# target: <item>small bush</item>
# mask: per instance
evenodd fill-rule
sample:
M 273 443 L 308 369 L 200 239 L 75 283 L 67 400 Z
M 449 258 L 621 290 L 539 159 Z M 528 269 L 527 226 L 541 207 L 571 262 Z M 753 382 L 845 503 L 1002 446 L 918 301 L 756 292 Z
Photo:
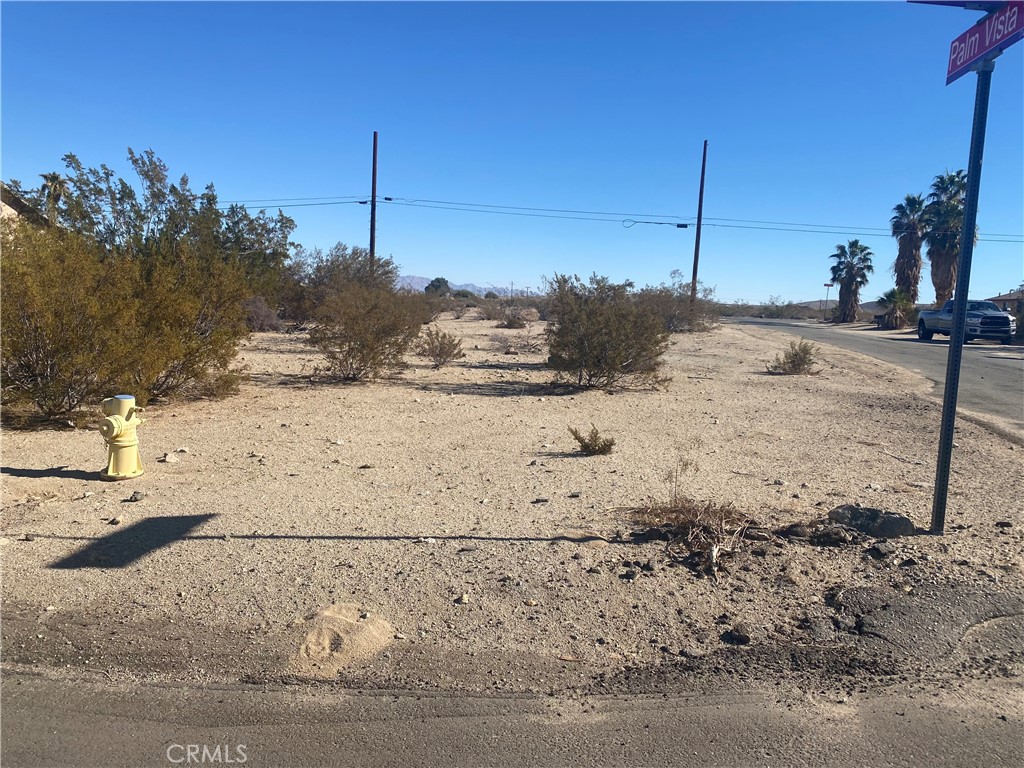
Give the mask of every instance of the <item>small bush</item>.
M 584 435 L 579 431 L 572 427 L 568 427 L 569 431 L 577 442 L 582 453 L 587 456 L 598 455 L 605 455 L 611 453 L 612 449 L 615 444 L 614 438 L 601 437 L 596 427 L 592 424 L 590 434 Z
M 462 347 L 461 340 L 453 335 L 433 327 L 428 327 L 417 341 L 414 350 L 417 355 L 431 360 L 435 369 L 439 368 L 455 360 L 465 357 Z
M 493 333 L 490 337 L 494 350 L 504 354 L 535 354 L 543 352 L 543 336 L 535 335 L 528 325 L 517 334 Z
M 318 373 L 332 380 L 353 381 L 375 378 L 404 366 L 403 357 L 419 333 L 424 315 L 422 303 L 415 296 L 353 284 L 341 293 L 327 298 L 318 311 L 319 325 L 310 330 L 309 339 L 327 358 L 327 368 L 318 369 Z
M 805 339 L 798 341 L 791 341 L 789 350 L 781 355 L 777 355 L 773 363 L 766 366 L 769 373 L 784 375 L 813 375 L 821 371 L 812 370 L 816 360 L 817 347 Z
M 629 292 L 633 283 L 613 284 L 606 278 L 593 275 L 587 285 L 578 278 L 556 275 L 549 285 L 552 318 L 546 331 L 550 352 L 547 364 L 557 372 L 556 377 L 573 381 L 577 386 L 610 388 L 630 384 L 664 386 L 671 380 L 661 374 L 664 363 L 661 359 L 668 345 L 668 334 L 657 316 L 633 300 Z
M 276 312 L 270 307 L 262 296 L 252 296 L 244 302 L 243 306 L 246 312 L 246 327 L 253 332 L 281 331 L 283 326 Z

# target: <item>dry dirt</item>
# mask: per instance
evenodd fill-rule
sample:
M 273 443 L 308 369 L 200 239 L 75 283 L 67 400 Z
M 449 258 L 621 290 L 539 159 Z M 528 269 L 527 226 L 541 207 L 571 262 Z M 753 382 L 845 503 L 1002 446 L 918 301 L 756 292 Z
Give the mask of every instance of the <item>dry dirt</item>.
M 671 493 L 669 475 L 681 469 L 682 491 L 697 499 L 731 504 L 769 529 L 819 518 L 839 504 L 857 503 L 909 515 L 921 530 L 928 528 L 940 407 L 922 377 L 854 353 L 821 345 L 819 376 L 769 376 L 764 367 L 793 337 L 763 330 L 724 325 L 705 335 L 675 336 L 667 358 L 673 380 L 666 391 L 568 391 L 551 388 L 542 353 L 505 354 L 493 323 L 444 317 L 440 326 L 462 337 L 467 358 L 437 371 L 418 358 L 400 376 L 362 386 L 310 383 L 319 358 L 299 334 L 255 334 L 238 353 L 252 377 L 236 398 L 152 406 L 139 433 L 146 473 L 136 480 L 109 484 L 98 479 L 106 451 L 98 432 L 86 430 L 5 431 L 3 438 L 2 598 L 5 666 L 64 674 L 188 682 L 330 680 L 349 687 L 518 692 L 654 691 L 710 679 L 737 683 L 806 679 L 850 691 L 865 685 L 971 683 L 971 690 L 1017 687 L 1024 669 L 1021 587 L 1024 580 L 1023 450 L 1017 444 L 963 419 L 958 425 L 946 535 L 897 538 L 878 560 L 868 552 L 874 540 L 829 547 L 776 536 L 744 543 L 715 583 L 676 563 L 662 541 L 638 541 L 628 508 L 664 502 Z M 593 425 L 617 442 L 610 456 L 582 457 L 566 428 Z M 726 642 L 741 633 L 751 640 L 740 647 Z

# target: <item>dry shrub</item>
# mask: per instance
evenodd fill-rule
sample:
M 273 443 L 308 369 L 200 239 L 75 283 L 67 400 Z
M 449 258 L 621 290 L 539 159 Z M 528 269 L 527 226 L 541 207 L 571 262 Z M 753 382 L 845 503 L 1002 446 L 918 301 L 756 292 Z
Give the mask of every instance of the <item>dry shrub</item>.
M 595 425 L 591 424 L 591 430 L 586 436 L 571 426 L 567 428 L 579 445 L 581 453 L 588 456 L 610 454 L 615 443 L 614 438 L 601 437 Z
M 309 332 L 310 342 L 327 357 L 327 367 L 317 368 L 317 373 L 331 380 L 356 381 L 375 378 L 404 367 L 404 356 L 419 333 L 425 318 L 424 306 L 418 295 L 406 294 L 352 284 L 342 292 L 327 298 L 318 310 L 320 323 Z
M 781 355 L 777 354 L 773 363 L 766 366 L 769 373 L 781 375 L 815 375 L 821 371 L 812 369 L 816 362 L 817 347 L 805 339 L 798 341 L 791 341 L 789 350 Z
M 746 532 L 754 523 L 730 504 L 721 504 L 711 501 L 698 501 L 688 497 L 678 496 L 666 505 L 638 508 L 630 510 L 636 521 L 646 526 L 660 528 L 668 537 L 667 552 L 675 559 L 696 572 L 716 580 L 718 571 L 723 568 L 722 559 L 733 554 L 737 551 Z
M 431 360 L 435 369 L 439 368 L 455 360 L 465 357 L 462 347 L 461 340 L 453 335 L 434 327 L 428 327 L 417 341 L 413 351 L 419 356 L 427 358 Z
M 532 324 L 528 324 L 519 334 L 495 333 L 489 336 L 495 350 L 504 354 L 536 354 L 543 351 L 544 343 L 544 337 L 533 333 Z
M 270 307 L 262 296 L 252 296 L 243 303 L 246 313 L 246 324 L 249 330 L 255 332 L 282 331 L 283 325 L 275 310 Z
M 633 283 L 613 284 L 606 278 L 593 275 L 587 284 L 578 278 L 556 274 L 548 285 L 552 318 L 546 330 L 550 352 L 547 364 L 556 371 L 556 379 L 572 381 L 576 386 L 610 388 L 635 384 L 655 387 L 666 386 L 670 379 L 662 374 L 664 364 L 662 357 L 668 345 L 668 336 L 661 319 L 634 300 L 630 293 Z

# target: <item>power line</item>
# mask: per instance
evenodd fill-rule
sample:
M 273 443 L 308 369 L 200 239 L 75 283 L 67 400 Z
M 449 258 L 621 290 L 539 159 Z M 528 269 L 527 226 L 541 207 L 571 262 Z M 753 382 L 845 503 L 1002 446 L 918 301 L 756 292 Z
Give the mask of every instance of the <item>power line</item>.
M 457 206 L 464 206 L 472 208 L 489 208 L 519 211 L 532 211 L 552 213 L 571 213 L 614 217 L 625 216 L 638 216 L 656 218 L 664 218 L 679 219 L 683 217 L 667 214 L 624 212 L 616 212 L 581 210 L 537 207 L 513 206 L 493 204 L 471 203 L 462 202 L 424 199 L 411 199 L 396 197 L 385 197 L 384 200 L 395 201 L 402 201 L 408 204 L 426 203 Z

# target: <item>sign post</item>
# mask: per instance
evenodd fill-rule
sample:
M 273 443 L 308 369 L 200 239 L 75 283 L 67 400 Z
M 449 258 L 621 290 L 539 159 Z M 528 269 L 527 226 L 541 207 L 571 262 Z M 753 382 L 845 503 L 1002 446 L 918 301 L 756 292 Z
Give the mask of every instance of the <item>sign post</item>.
M 1024 37 L 1024 0 L 1010 0 L 986 16 L 952 42 L 947 72 L 947 85 L 973 69 L 978 76 L 969 160 L 964 216 L 946 374 L 931 524 L 931 533 L 942 534 L 944 530 L 957 399 L 964 338 L 982 165 L 991 81 L 995 58 L 1006 48 Z

